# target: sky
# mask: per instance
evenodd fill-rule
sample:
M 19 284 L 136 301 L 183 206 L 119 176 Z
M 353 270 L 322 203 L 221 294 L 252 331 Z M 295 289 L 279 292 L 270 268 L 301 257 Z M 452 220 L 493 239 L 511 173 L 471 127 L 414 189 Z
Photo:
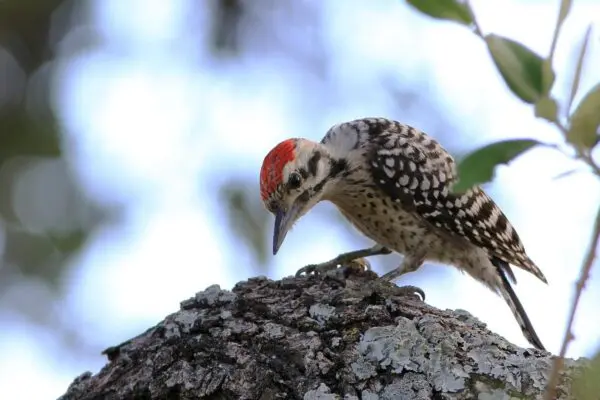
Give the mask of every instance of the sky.
M 500 79 L 481 41 L 463 27 L 426 18 L 396 0 L 305 2 L 319 9 L 324 28 L 321 38 L 331 57 L 326 67 L 326 84 L 276 52 L 259 57 L 249 53 L 228 64 L 215 62 L 209 50 L 186 36 L 191 28 L 207 36 L 208 12 L 195 10 L 193 25 L 191 0 L 95 0 L 91 22 L 100 29 L 104 45 L 65 59 L 53 84 L 68 143 L 68 151 L 85 191 L 99 203 L 125 205 L 124 223 L 96 230 L 87 246 L 72 262 L 77 264 L 68 278 L 70 290 L 60 307 L 64 322 L 86 335 L 91 345 L 106 348 L 140 333 L 178 309 L 179 302 L 214 283 L 225 289 L 255 274 L 252 255 L 229 231 L 215 189 L 233 173 L 258 186 L 258 173 L 263 156 L 276 143 L 289 136 L 304 136 L 318 141 L 332 124 L 362 116 L 393 116 L 427 131 L 440 132 L 435 119 L 411 110 L 401 110 L 384 93 L 380 77 L 390 74 L 425 97 L 434 96 L 452 117 L 457 143 L 468 150 L 504 138 L 531 137 L 560 144 L 560 134 L 545 122 L 534 118 L 531 108 L 513 97 Z M 548 350 L 557 353 L 563 336 L 566 317 L 600 195 L 600 184 L 589 174 L 581 173 L 557 180 L 556 176 L 577 164 L 552 149 L 539 149 L 497 169 L 494 183 L 485 187 L 515 225 L 530 255 L 548 276 L 548 286 L 517 270 L 516 292 Z M 0 398 L 45 399 L 59 397 L 75 377 L 86 370 L 98 371 L 106 361 L 103 357 L 81 359 L 69 353 L 54 336 L 15 317 L 0 335 Z M 473 280 L 445 266 L 427 264 L 418 272 L 401 277 L 397 284 L 414 284 L 426 290 L 428 304 L 444 309 L 463 308 L 487 323 L 489 328 L 521 346 L 528 346 L 505 303 Z M 559 2 L 511 0 L 498 2 L 472 1 L 481 29 L 517 39 L 541 54 L 547 54 Z M 349 249 L 347 237 L 339 234 L 339 228 L 309 213 L 290 234 L 276 258 L 270 257 L 269 278 L 277 279 L 291 274 L 305 264 L 323 261 Z M 574 53 L 592 16 L 600 20 L 600 2 L 576 0 L 556 51 L 557 96 L 564 98 L 570 79 Z M 600 319 L 589 317 L 597 312 L 600 293 L 587 290 L 584 295 L 575 326 L 576 341 L 570 346 L 569 357 L 589 356 L 597 349 Z M 584 91 L 600 80 L 600 33 L 596 27 L 592 35 L 590 54 L 581 86 Z M 289 27 L 292 36 L 304 33 L 301 25 Z M 65 53 L 77 33 L 62 40 Z M 591 287 L 600 287 L 599 274 L 593 273 Z M 37 385 L 27 384 L 34 375 Z

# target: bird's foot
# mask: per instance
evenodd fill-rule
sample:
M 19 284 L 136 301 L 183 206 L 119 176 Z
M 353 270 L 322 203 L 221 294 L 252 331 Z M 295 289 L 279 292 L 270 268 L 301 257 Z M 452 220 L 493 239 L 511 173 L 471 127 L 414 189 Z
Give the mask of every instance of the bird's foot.
M 398 296 L 405 297 L 414 297 L 417 295 L 420 297 L 421 301 L 425 301 L 425 295 L 424 291 L 420 288 L 415 286 L 409 285 L 405 285 L 407 286 L 403 286 L 397 287 L 396 291 L 398 292 Z
M 311 264 L 299 269 L 296 273 L 296 277 L 304 274 L 308 275 L 312 274 L 317 275 L 325 275 L 334 270 L 342 270 L 340 271 L 336 271 L 336 274 L 340 272 L 346 273 L 347 272 L 364 271 L 371 270 L 371 266 L 368 260 L 363 257 L 346 261 L 342 260 L 341 262 L 337 256 L 336 258 L 326 262 L 317 264 Z
M 323 263 L 307 265 L 296 272 L 296 276 L 299 276 L 303 274 L 325 274 L 330 271 L 338 269 L 338 267 L 355 269 L 357 268 L 364 270 L 371 270 L 370 263 L 364 258 L 370 256 L 377 255 L 390 254 L 392 251 L 380 245 L 375 245 L 373 247 L 341 254 L 333 259 Z
M 405 257 L 401 265 L 383 275 L 379 278 L 381 281 L 392 282 L 396 280 L 401 276 L 408 273 L 416 271 L 422 264 L 423 260 L 423 256 Z M 410 285 L 397 287 L 396 289 L 400 291 L 399 296 L 408 296 L 412 297 L 416 295 L 420 296 L 421 300 L 425 301 L 425 294 L 423 290 L 417 287 Z
M 335 260 L 331 260 L 323 263 L 315 264 L 310 264 L 303 267 L 299 269 L 296 273 L 296 277 L 300 276 L 303 274 L 309 275 L 312 274 L 319 275 L 324 274 L 328 272 L 337 268 L 338 264 Z
M 388 272 L 380 277 L 380 279 L 388 281 L 392 281 L 396 280 L 401 276 L 408 273 L 417 271 L 423 263 L 423 256 L 419 255 L 417 256 L 405 257 L 402 263 L 396 268 Z

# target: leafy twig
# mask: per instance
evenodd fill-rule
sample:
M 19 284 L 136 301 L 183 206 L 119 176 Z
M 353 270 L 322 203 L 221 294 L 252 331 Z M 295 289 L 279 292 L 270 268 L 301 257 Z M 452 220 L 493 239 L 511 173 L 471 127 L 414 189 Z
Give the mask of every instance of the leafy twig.
M 562 0 L 561 2 L 560 9 L 552 40 L 549 57 L 549 60 L 552 61 L 555 51 L 558 40 L 559 34 L 562 27 L 563 23 L 567 16 L 570 10 L 571 6 L 572 0 Z
M 592 25 L 590 24 L 587 29 L 582 43 L 577 62 L 569 96 L 564 110 L 567 117 L 571 111 L 573 102 L 578 90 L 582 72 L 584 59 L 586 52 L 591 32 Z
M 590 166 L 595 174 L 599 177 L 600 177 L 600 165 L 597 164 L 589 153 L 582 151 L 578 151 L 578 156 Z
M 473 27 L 474 33 L 478 35 L 479 37 L 484 38 L 484 36 L 480 26 L 476 18 L 472 8 L 469 0 L 466 0 L 465 3 L 471 15 L 470 15 L 473 22 Z
M 576 286 L 575 296 L 571 307 L 566 331 L 562 344 L 559 356 L 554 359 L 553 367 L 547 388 L 545 399 L 550 400 L 555 399 L 555 395 L 560 373 L 563 367 L 563 362 L 568 346 L 574 337 L 572 330 L 573 323 L 580 298 L 586 283 L 589 277 L 592 266 L 597 255 L 596 252 L 600 239 L 600 208 L 597 213 L 589 249 L 586 255 Z
M 572 146 L 576 153 L 575 158 L 579 159 L 586 163 L 592 170 L 594 174 L 600 177 L 600 165 L 596 163 L 592 157 L 590 151 L 587 152 L 576 146 Z M 553 122 L 557 128 L 561 131 L 564 137 L 567 137 L 568 132 L 568 128 L 557 119 Z
M 600 241 L 600 209 L 598 209 L 588 250 L 583 264 L 580 271 L 580 275 L 576 285 L 575 296 L 570 311 L 568 321 L 559 356 L 554 359 L 553 366 L 545 395 L 545 400 L 553 400 L 555 397 L 556 389 L 558 384 L 560 372 L 563 368 L 564 360 L 569 344 L 574 338 L 572 328 L 580 299 L 596 257 L 596 250 Z M 577 146 L 572 146 L 576 153 L 575 157 L 587 164 L 598 177 L 600 177 L 600 166 L 595 162 L 590 153 Z M 568 132 L 568 128 L 557 119 L 552 122 L 562 133 L 566 139 Z

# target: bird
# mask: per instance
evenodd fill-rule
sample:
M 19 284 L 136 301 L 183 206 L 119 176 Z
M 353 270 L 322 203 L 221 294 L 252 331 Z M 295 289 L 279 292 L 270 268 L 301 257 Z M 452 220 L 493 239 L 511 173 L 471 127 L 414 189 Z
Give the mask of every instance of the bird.
M 541 351 L 545 349 L 512 286 L 517 283 L 511 265 L 525 270 L 547 284 L 547 279 L 527 254 L 519 235 L 497 204 L 477 184 L 465 192 L 455 192 L 452 187 L 460 180 L 455 160 L 436 140 L 417 128 L 388 118 L 370 117 L 334 124 L 319 143 L 302 137 L 282 140 L 265 155 L 260 172 L 260 195 L 265 208 L 274 215 L 273 256 L 277 253 L 293 225 L 321 201 L 330 201 L 356 229 L 375 243 L 372 247 L 344 253 L 326 262 L 305 266 L 298 273 L 323 273 L 361 258 L 396 252 L 404 256 L 398 267 L 380 277 L 392 282 L 404 274 L 416 271 L 427 261 L 452 266 L 478 281 L 505 300 L 529 343 Z

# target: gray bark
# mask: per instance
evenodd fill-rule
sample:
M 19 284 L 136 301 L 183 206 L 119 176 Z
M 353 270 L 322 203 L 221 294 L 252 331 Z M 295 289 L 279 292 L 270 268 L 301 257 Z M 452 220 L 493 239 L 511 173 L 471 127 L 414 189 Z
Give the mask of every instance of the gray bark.
M 536 350 L 519 348 L 486 329 L 485 325 L 464 311 L 439 310 L 424 303 L 418 295 L 375 279 L 375 273 L 355 272 L 345 280 L 317 277 L 286 278 L 280 281 L 257 278 L 238 283 L 231 292 L 212 286 L 181 303 L 181 309 L 144 333 L 120 345 L 107 349 L 108 363 L 98 374 L 85 373 L 74 380 L 61 400 L 104 399 L 278 399 L 536 399 L 542 396 L 552 363 L 551 354 Z M 558 391 L 559 399 L 569 399 L 571 382 L 586 361 L 567 360 Z

